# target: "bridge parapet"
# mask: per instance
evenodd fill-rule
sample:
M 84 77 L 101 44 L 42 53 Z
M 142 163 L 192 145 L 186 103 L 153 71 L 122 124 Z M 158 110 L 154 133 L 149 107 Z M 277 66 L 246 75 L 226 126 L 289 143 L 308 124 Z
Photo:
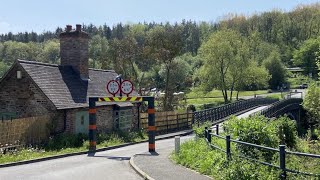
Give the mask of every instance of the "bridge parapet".
M 250 99 L 246 100 L 243 100 L 228 104 L 220 106 L 213 108 L 203 110 L 194 112 L 193 115 L 193 123 L 197 123 L 199 124 L 207 121 L 216 122 L 217 122 L 226 117 L 231 115 L 245 110 L 248 109 L 259 106 L 271 104 L 277 101 L 277 100 L 269 98 L 264 98 L 259 97 Z
M 285 113 L 295 109 L 299 109 L 303 100 L 302 98 L 288 98 L 290 99 L 285 99 L 274 103 L 272 104 L 267 108 L 255 114 L 263 115 L 269 118 L 276 117 L 277 117 L 284 114 Z

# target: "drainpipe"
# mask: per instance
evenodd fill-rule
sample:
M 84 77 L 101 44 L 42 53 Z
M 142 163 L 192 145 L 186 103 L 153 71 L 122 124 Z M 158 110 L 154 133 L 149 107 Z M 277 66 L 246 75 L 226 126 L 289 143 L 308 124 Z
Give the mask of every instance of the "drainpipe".
M 67 110 L 65 109 L 64 108 L 63 113 L 64 125 L 62 133 L 66 131 L 67 117 Z
M 137 111 L 138 115 L 138 129 L 142 129 L 141 128 L 140 125 L 141 127 L 140 122 L 140 105 L 142 104 L 138 103 L 137 104 L 137 109 L 138 113 Z

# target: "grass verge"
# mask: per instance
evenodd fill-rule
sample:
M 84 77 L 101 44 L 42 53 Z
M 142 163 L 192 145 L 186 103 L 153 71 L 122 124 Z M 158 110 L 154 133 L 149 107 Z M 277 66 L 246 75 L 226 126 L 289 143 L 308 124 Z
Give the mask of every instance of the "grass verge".
M 72 135 L 62 134 L 64 135 L 59 135 L 49 140 L 49 142 L 41 146 L 29 146 L 17 151 L 8 152 L 4 154 L 0 152 L 0 164 L 10 163 L 15 162 L 35 159 L 65 154 L 78 152 L 87 151 L 89 146 L 89 142 L 87 136 L 79 134 L 80 135 Z M 97 139 L 97 148 L 109 147 L 111 146 L 120 145 L 124 143 L 135 142 L 139 142 L 147 139 L 146 133 L 142 131 L 138 131 L 136 132 L 132 132 L 128 133 L 122 132 L 118 132 L 107 134 L 98 134 Z
M 177 163 L 197 171 L 203 174 L 210 176 L 215 179 L 240 179 L 279 179 L 281 173 L 278 169 L 270 167 L 241 158 L 239 158 L 239 155 L 244 155 L 262 161 L 268 162 L 279 167 L 279 153 L 269 153 L 256 148 L 245 148 L 244 146 L 231 143 L 232 158 L 228 161 L 225 153 L 219 150 L 209 147 L 203 138 L 203 134 L 204 126 L 210 125 L 210 123 L 199 128 L 195 128 L 195 132 L 200 139 L 188 141 L 181 145 L 180 152 L 179 154 L 172 154 L 172 159 Z M 320 154 L 320 141 L 312 140 L 306 137 L 290 138 L 292 132 L 296 133 L 290 122 L 282 118 L 281 123 L 279 119 L 267 125 L 263 123 L 270 123 L 262 119 L 253 117 L 258 121 L 245 119 L 243 120 L 247 122 L 241 122 L 234 119 L 231 125 L 226 124 L 224 125 L 230 129 L 224 129 L 232 135 L 231 139 L 238 139 L 241 141 L 244 139 L 249 139 L 244 141 L 256 144 L 277 148 L 278 144 L 283 140 L 288 147 L 292 139 L 296 143 L 292 148 L 286 148 L 290 151 L 300 152 L 316 154 Z M 309 158 L 290 155 L 286 154 L 286 168 L 311 173 L 320 174 L 320 160 L 315 158 Z M 226 140 L 212 136 L 212 144 L 226 150 Z M 306 176 L 301 174 L 296 174 L 288 173 L 288 179 L 318 179 L 319 177 Z M 284 136 L 279 133 L 274 133 L 277 129 L 282 129 L 282 132 L 286 134 L 286 136 Z M 265 145 L 270 143 L 269 141 L 278 142 L 274 145 Z M 318 136 L 320 140 L 320 133 L 317 132 Z M 281 137 L 285 137 L 284 139 L 277 139 Z M 221 134 L 220 135 L 225 136 L 225 134 Z M 274 135 L 269 133 L 273 132 Z

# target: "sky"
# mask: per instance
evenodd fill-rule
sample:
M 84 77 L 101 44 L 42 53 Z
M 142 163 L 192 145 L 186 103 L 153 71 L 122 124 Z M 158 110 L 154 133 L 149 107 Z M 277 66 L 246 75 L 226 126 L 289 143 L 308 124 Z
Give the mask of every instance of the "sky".
M 68 24 L 75 26 L 75 24 L 87 24 L 91 23 L 98 26 L 105 24 L 112 26 L 120 22 L 125 23 L 152 22 L 179 22 L 183 19 L 197 21 L 216 22 L 224 16 L 230 13 L 242 14 L 248 16 L 257 13 L 278 9 L 285 11 L 289 11 L 302 4 L 308 4 L 320 2 L 316 0 L 3 0 L 0 3 L 0 34 L 11 32 L 15 33 L 19 32 L 32 31 L 39 33 L 46 31 L 53 31 L 58 27 L 64 27 Z

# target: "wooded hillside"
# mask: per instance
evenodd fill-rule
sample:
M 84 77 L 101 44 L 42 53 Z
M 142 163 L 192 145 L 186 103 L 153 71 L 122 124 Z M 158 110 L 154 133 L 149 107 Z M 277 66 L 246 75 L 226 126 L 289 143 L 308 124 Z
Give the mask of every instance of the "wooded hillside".
M 298 66 L 304 68 L 306 76 L 311 73 L 316 77 L 316 59 L 320 41 L 319 37 L 320 29 L 320 3 L 300 6 L 289 12 L 278 10 L 256 14 L 249 17 L 233 14 L 227 15 L 217 23 L 197 22 L 186 20 L 172 24 L 166 23 L 149 23 L 145 22 L 137 24 L 118 24 L 112 28 L 106 25 L 98 26 L 91 24 L 83 26 L 83 30 L 89 33 L 91 38 L 89 50 L 90 66 L 94 68 L 113 69 L 127 78 L 133 80 L 138 87 L 152 88 L 156 87 L 163 90 L 169 94 L 195 86 L 203 85 L 203 88 L 209 90 L 213 88 L 239 90 L 243 89 L 276 88 L 285 82 L 285 66 L 289 67 Z M 59 43 L 58 36 L 63 29 L 59 27 L 54 31 L 49 31 L 39 34 L 32 32 L 26 32 L 15 34 L 9 33 L 0 35 L 0 78 L 4 73 L 16 59 L 22 59 L 59 64 Z M 219 49 L 225 53 L 218 55 L 211 48 Z M 222 69 L 219 76 L 216 71 L 212 72 L 213 67 Z M 220 67 L 217 63 L 219 59 L 227 61 L 220 63 Z M 235 72 L 249 72 L 245 74 L 235 74 Z M 170 102 L 170 96 L 164 98 Z

